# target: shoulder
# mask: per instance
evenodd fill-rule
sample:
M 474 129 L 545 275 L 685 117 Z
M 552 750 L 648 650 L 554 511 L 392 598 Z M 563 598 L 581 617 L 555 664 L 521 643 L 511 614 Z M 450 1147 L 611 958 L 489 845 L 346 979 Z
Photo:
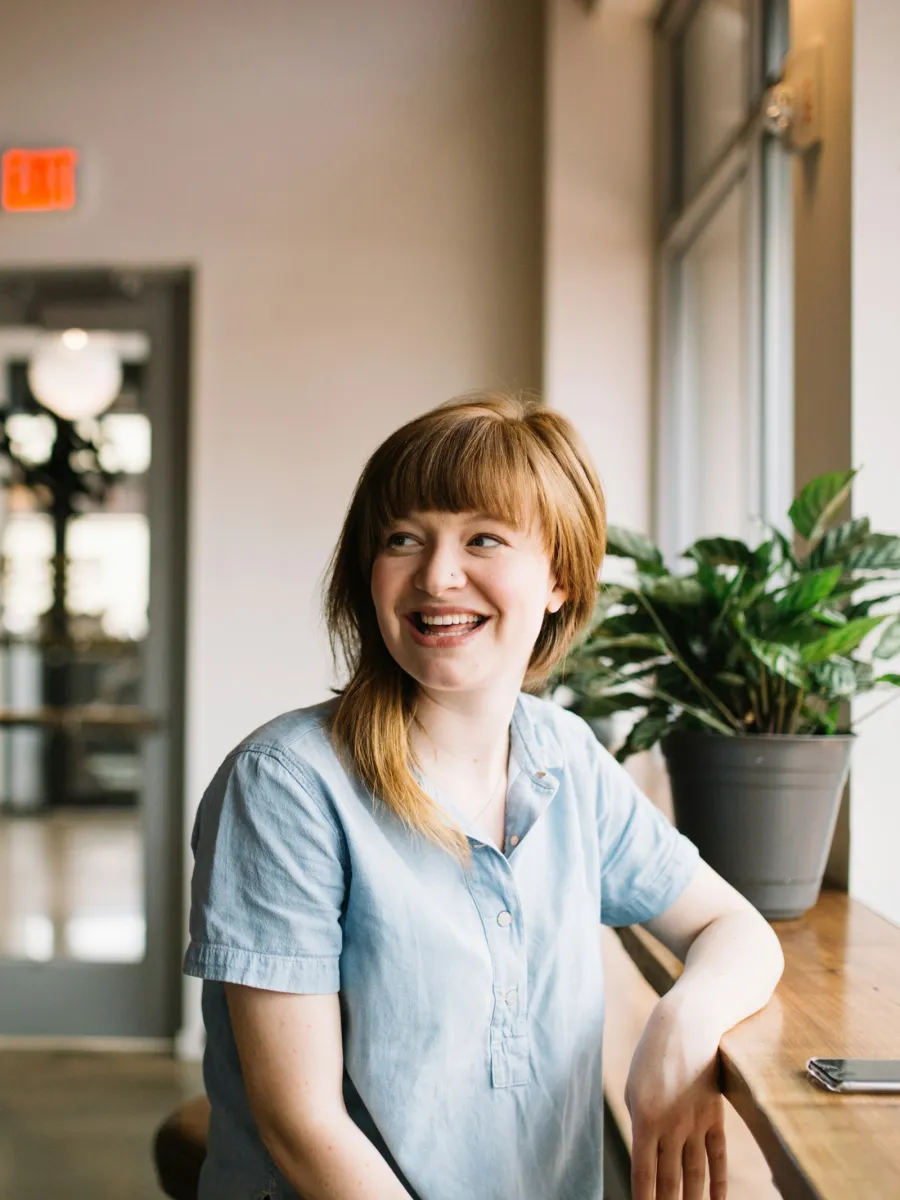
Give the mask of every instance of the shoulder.
M 280 714 L 249 733 L 222 760 L 203 796 L 201 810 L 238 806 L 249 813 L 271 812 L 283 820 L 304 814 L 308 817 L 316 811 L 332 825 L 337 826 L 331 798 L 332 791 L 346 779 L 346 772 L 332 746 L 328 725 L 337 701 L 329 700 L 316 705 Z
M 246 735 L 231 752 L 228 757 L 247 752 L 271 750 L 284 755 L 301 759 L 307 754 L 314 756 L 330 749 L 331 743 L 328 728 L 330 720 L 335 710 L 337 701 L 333 698 L 315 705 L 288 711 L 274 717 Z
M 535 755 L 542 758 L 552 766 L 590 766 L 595 772 L 605 752 L 588 724 L 580 717 L 553 701 L 521 692 L 515 713 L 522 732 L 535 748 Z

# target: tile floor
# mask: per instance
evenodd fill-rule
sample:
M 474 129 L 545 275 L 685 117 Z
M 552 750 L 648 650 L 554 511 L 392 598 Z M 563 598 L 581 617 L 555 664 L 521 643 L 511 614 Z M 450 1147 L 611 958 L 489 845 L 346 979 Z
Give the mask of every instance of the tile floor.
M 0 1196 L 5 1200 L 161 1200 L 152 1163 L 152 1140 L 156 1126 L 178 1103 L 202 1090 L 199 1064 L 184 1064 L 162 1056 L 140 1055 L 58 1053 L 0 1050 Z

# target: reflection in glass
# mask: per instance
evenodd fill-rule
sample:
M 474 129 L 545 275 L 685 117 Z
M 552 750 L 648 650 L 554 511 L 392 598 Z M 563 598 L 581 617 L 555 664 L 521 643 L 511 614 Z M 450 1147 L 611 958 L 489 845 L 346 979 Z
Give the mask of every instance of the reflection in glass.
M 690 538 L 719 535 L 745 537 L 751 534 L 746 369 L 746 338 L 747 334 L 744 238 L 744 185 L 736 186 L 684 255 L 679 270 L 683 327 L 683 400 L 693 469 L 691 510 L 688 515 Z
M 0 328 L 0 600 L 0 956 L 41 961 L 60 956 L 100 962 L 140 962 L 145 952 L 143 860 L 144 706 L 143 645 L 148 633 L 149 551 L 146 482 L 152 443 L 150 422 L 142 407 L 142 385 L 149 346 L 143 334 L 104 334 L 103 343 L 120 361 L 122 386 L 106 411 L 69 421 L 56 414 L 66 410 L 65 396 L 54 397 L 54 413 L 39 403 L 29 385 L 29 363 L 46 338 L 40 329 Z M 87 411 L 79 393 L 79 413 Z
M 0 819 L 0 956 L 42 961 L 61 956 L 85 961 L 136 962 L 144 958 L 143 873 L 141 828 L 136 814 L 129 811 L 80 810 Z
M 746 0 L 703 0 L 683 35 L 680 57 L 683 201 L 688 200 L 712 164 L 717 154 L 745 120 L 748 110 L 748 65 L 749 25 Z

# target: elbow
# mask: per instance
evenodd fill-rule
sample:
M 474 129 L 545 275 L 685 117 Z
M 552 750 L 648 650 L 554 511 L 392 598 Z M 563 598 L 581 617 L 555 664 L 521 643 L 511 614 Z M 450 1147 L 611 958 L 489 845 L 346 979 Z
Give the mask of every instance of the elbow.
M 324 1168 L 329 1158 L 334 1156 L 341 1139 L 340 1118 L 336 1117 L 334 1121 L 320 1119 L 313 1123 L 270 1120 L 258 1126 L 261 1140 L 278 1170 L 300 1194 L 313 1200 L 320 1196 Z
M 773 993 L 783 975 L 785 967 L 784 952 L 779 938 L 770 924 L 765 922 L 768 933 L 770 955 L 773 975 L 772 988 Z

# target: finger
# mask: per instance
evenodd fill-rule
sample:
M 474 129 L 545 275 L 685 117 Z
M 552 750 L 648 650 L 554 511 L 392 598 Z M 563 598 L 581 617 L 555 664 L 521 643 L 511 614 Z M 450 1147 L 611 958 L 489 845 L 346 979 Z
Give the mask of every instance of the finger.
M 715 1126 L 707 1132 L 705 1140 L 706 1153 L 709 1165 L 710 1179 L 710 1200 L 726 1200 L 727 1190 L 727 1152 L 725 1132 L 723 1126 Z
M 654 1192 L 657 1175 L 657 1160 L 658 1150 L 656 1137 L 634 1130 L 632 1149 L 631 1178 L 632 1200 L 654 1200 Z
M 679 1200 L 681 1190 L 682 1166 L 684 1144 L 680 1139 L 667 1143 L 660 1141 L 657 1161 L 656 1184 L 656 1200 Z
M 684 1200 L 702 1200 L 706 1175 L 707 1152 L 705 1142 L 702 1136 L 692 1138 L 685 1143 L 682 1159 L 682 1165 L 684 1184 Z

